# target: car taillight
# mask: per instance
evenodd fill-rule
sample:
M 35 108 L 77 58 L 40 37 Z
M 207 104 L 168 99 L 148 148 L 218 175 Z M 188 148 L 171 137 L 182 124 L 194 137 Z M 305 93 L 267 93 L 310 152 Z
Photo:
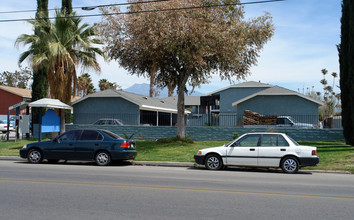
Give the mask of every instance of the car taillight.
M 317 155 L 317 150 L 313 150 L 312 153 L 312 155 Z
M 120 147 L 123 148 L 129 148 L 130 144 L 129 142 L 124 141 L 121 145 Z
M 120 147 L 123 148 L 127 148 L 134 149 L 135 148 L 135 144 L 133 142 L 131 143 L 127 141 L 124 141 L 121 145 Z

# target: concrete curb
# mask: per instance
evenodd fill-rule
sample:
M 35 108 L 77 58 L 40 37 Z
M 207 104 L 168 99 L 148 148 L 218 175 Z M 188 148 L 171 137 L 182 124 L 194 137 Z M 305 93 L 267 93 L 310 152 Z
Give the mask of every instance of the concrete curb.
M 4 160 L 19 161 L 26 161 L 26 160 L 20 157 L 14 156 L 0 156 L 0 160 Z
M 157 161 L 131 161 L 132 165 L 139 166 L 153 166 L 172 167 L 201 167 L 199 168 L 205 167 L 192 162 L 177 162 Z M 301 170 L 304 172 L 320 173 L 339 174 L 354 174 L 348 171 L 332 170 Z M 25 161 L 27 160 L 17 156 L 0 156 L 0 160 L 17 161 Z

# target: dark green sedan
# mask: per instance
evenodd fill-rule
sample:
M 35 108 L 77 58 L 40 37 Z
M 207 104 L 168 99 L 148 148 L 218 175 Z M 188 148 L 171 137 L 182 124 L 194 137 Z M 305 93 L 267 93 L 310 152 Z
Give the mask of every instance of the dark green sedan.
M 38 142 L 25 145 L 20 150 L 20 156 L 27 159 L 29 163 L 41 163 L 45 158 L 49 163 L 54 163 L 60 160 L 93 160 L 100 166 L 104 166 L 108 165 L 113 161 L 117 161 L 134 159 L 137 154 L 135 141 L 131 140 L 126 140 L 111 132 L 106 130 L 82 129 L 78 130 L 72 130 L 62 134 L 50 141 Z

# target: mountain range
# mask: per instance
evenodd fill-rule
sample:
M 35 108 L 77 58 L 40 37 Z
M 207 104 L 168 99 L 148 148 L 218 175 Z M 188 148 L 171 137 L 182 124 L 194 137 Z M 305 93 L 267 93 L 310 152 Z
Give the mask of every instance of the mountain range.
M 123 89 L 123 91 L 130 92 L 143 95 L 145 96 L 149 96 L 150 85 L 146 83 L 141 83 L 143 84 L 135 84 L 126 89 Z M 168 89 L 166 88 L 162 89 L 162 90 L 154 88 L 158 91 L 158 94 L 157 98 L 164 98 L 168 96 Z M 189 93 L 188 96 L 202 96 L 206 95 L 198 91 L 194 91 L 191 95 Z M 176 95 L 176 90 L 174 93 L 175 97 Z

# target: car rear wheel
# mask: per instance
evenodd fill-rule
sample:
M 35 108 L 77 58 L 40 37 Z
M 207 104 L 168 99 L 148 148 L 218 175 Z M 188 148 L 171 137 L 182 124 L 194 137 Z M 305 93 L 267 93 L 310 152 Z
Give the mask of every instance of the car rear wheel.
M 215 154 L 211 154 L 206 157 L 205 163 L 205 167 L 209 170 L 219 170 L 223 167 L 223 163 L 221 158 L 220 156 Z
M 292 174 L 297 172 L 299 168 L 299 163 L 297 159 L 293 157 L 288 157 L 284 158 L 281 162 L 281 168 L 283 171 L 283 172 L 287 173 Z
M 41 163 L 43 159 L 42 152 L 40 150 L 36 149 L 31 149 L 33 150 L 30 150 L 27 156 L 27 159 L 29 163 Z
M 105 151 L 101 151 L 97 153 L 95 159 L 97 165 L 101 166 L 105 166 L 109 165 L 111 161 L 111 157 L 109 153 Z

